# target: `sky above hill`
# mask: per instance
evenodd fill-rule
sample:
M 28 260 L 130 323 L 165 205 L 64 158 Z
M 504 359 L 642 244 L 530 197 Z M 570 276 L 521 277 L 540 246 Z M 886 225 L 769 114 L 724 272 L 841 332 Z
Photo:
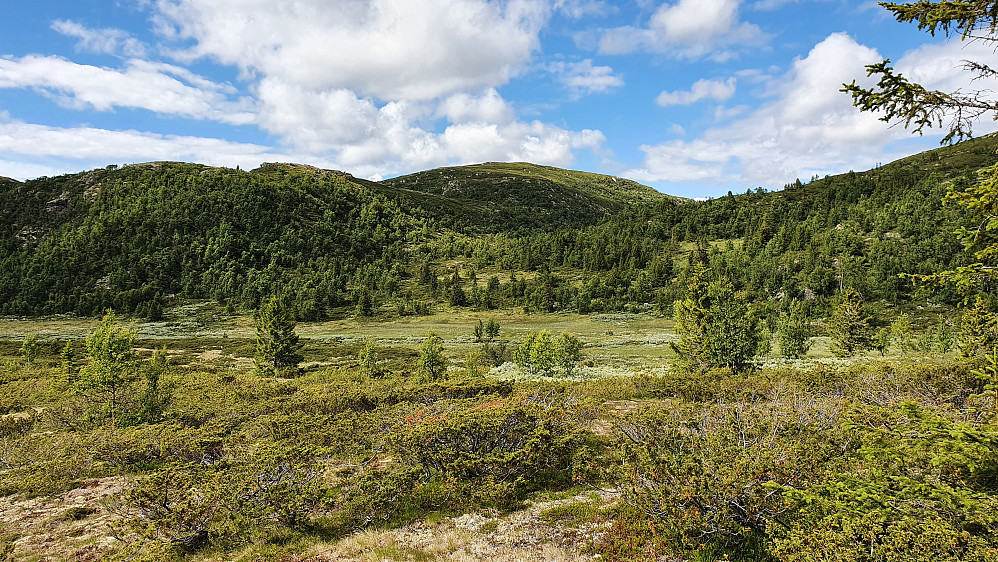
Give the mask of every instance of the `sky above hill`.
M 247 169 L 273 161 L 302 162 L 376 179 L 447 165 L 495 161 L 524 161 L 623 176 L 680 196 L 715 196 L 762 187 L 776 189 L 795 180 L 866 168 L 939 145 L 940 131 L 919 137 L 854 109 L 841 83 L 864 80 L 864 66 L 890 57 L 901 71 L 929 86 L 948 90 L 967 86 L 962 59 L 993 60 L 997 55 L 986 45 L 935 38 L 897 21 L 873 2 L 842 0 L 364 0 L 35 0 L 6 3 L 0 23 L 0 174 L 21 179 L 152 160 L 180 160 Z M 975 128 L 975 135 L 996 129 L 989 120 Z

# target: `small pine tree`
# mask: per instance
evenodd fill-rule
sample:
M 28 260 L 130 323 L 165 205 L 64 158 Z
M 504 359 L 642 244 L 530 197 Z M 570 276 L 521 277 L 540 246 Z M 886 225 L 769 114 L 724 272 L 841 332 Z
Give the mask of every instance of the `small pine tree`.
M 140 409 L 139 416 L 141 420 L 150 423 L 154 423 L 160 419 L 170 400 L 169 392 L 165 391 L 160 384 L 161 377 L 166 373 L 169 366 L 165 347 L 154 352 L 143 372 L 146 380 L 146 387 L 140 399 Z
M 294 376 L 298 374 L 298 367 L 303 358 L 300 352 L 302 345 L 295 331 L 296 324 L 288 310 L 277 296 L 272 296 L 261 305 L 256 332 L 257 337 L 256 342 L 255 367 L 259 374 L 269 376 Z
M 877 351 L 883 356 L 886 356 L 887 351 L 892 342 L 891 328 L 887 327 L 882 327 L 874 333 L 872 340 L 872 348 Z
M 708 283 L 708 269 L 701 263 L 695 263 L 691 266 L 687 296 L 675 302 L 675 329 L 680 338 L 679 342 L 670 342 L 670 346 L 677 353 L 676 368 L 682 372 L 702 374 L 717 368 L 726 367 L 735 372 L 744 372 L 752 367 L 752 359 L 758 350 L 760 337 L 757 319 L 750 313 L 746 304 L 736 297 L 732 283 L 725 277 Z
M 24 338 L 20 351 L 22 357 L 27 365 L 32 365 L 37 358 L 39 351 L 39 342 L 36 334 L 27 334 Z
M 358 292 L 356 310 L 357 315 L 363 317 L 368 317 L 372 315 L 373 311 L 373 300 L 367 288 L 364 288 Z
M 63 348 L 60 356 L 61 362 L 61 374 L 56 380 L 58 383 L 58 390 L 66 390 L 76 383 L 79 367 L 77 364 L 77 357 L 75 348 L 72 341 L 67 341 Z
M 943 353 L 949 353 L 953 348 L 955 339 L 952 328 L 945 318 L 940 318 L 934 333 L 934 337 L 936 345 L 936 351 Z
M 788 358 L 799 358 L 805 356 L 812 346 L 810 323 L 804 307 L 804 303 L 794 300 L 785 307 L 780 317 L 778 338 L 781 354 Z
M 365 345 L 358 354 L 358 361 L 364 374 L 369 377 L 377 377 L 380 373 L 377 366 L 377 358 L 375 352 L 375 347 L 372 341 L 368 340 Z
M 486 324 L 484 330 L 487 337 L 489 341 L 493 341 L 497 340 L 500 336 L 500 325 L 494 318 L 490 318 Z
M 973 306 L 963 314 L 961 325 L 961 333 L 958 341 L 961 354 L 966 357 L 985 356 L 990 355 L 998 345 L 998 317 L 990 311 L 984 300 L 978 295 Z
M 452 306 L 459 307 L 463 307 L 468 305 L 468 299 L 462 287 L 462 280 L 456 268 L 451 277 L 450 284 L 449 301 Z
M 431 332 L 421 345 L 418 366 L 419 371 L 427 381 L 434 382 L 443 378 L 446 373 L 447 362 L 443 355 L 443 340 L 438 336 Z
M 854 288 L 848 288 L 843 292 L 840 303 L 835 309 L 830 320 L 829 330 L 832 340 L 832 352 L 839 356 L 850 356 L 860 351 L 872 348 L 872 330 L 869 324 L 869 316 L 864 314 L 861 296 Z
M 582 342 L 577 336 L 564 330 L 555 341 L 556 360 L 563 370 L 566 376 L 572 376 L 575 368 L 582 359 Z
M 911 322 L 907 314 L 902 311 L 890 326 L 891 339 L 902 353 L 906 354 L 916 348 L 915 336 Z

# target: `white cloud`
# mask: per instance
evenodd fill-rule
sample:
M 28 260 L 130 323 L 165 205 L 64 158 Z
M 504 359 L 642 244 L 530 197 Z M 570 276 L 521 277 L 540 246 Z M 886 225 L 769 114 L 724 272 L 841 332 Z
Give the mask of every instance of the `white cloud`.
M 597 131 L 587 130 L 572 132 L 535 121 L 531 123 L 513 123 L 503 126 L 488 124 L 464 124 L 448 127 L 441 138 L 441 143 L 446 150 L 456 153 L 459 160 L 466 163 L 488 161 L 521 161 L 558 166 L 567 166 L 573 161 L 571 150 L 585 148 L 598 148 L 605 140 L 603 134 Z
M 595 93 L 604 93 L 624 85 L 623 79 L 614 73 L 613 69 L 608 66 L 594 66 L 591 59 L 586 59 L 579 62 L 555 62 L 548 65 L 548 69 L 555 74 L 560 82 L 572 91 L 574 95 L 578 96 Z
M 45 165 L 37 163 L 21 170 L 14 169 L 14 175 L 30 169 L 34 172 L 49 169 L 59 172 L 79 171 L 81 161 L 102 167 L 108 163 L 137 162 L 160 160 L 194 161 L 212 165 L 254 167 L 263 161 L 281 158 L 264 146 L 201 137 L 166 135 L 135 131 L 113 131 L 88 127 L 61 128 L 13 121 L 1 121 L 0 126 L 0 153 L 25 156 L 24 163 L 37 159 L 49 159 Z M 2 170 L 0 175 L 12 173 Z
M 168 38 L 192 40 L 195 45 L 176 55 L 191 58 L 207 57 L 239 68 L 248 75 L 261 75 L 315 90 L 347 89 L 383 100 L 427 100 L 457 92 L 478 90 L 504 84 L 524 66 L 539 47 L 539 33 L 550 14 L 550 6 L 544 0 L 509 0 L 493 2 L 482 0 L 302 0 L 275 2 L 268 0 L 157 0 L 155 4 L 160 33 Z
M 51 28 L 61 34 L 79 39 L 75 48 L 82 51 L 105 54 L 122 55 L 141 58 L 146 56 L 146 49 L 143 43 L 123 30 L 110 28 L 100 29 L 90 29 L 79 23 L 66 20 L 57 20 L 52 23 Z
M 231 86 L 216 84 L 181 67 L 132 59 L 120 70 L 78 64 L 56 56 L 31 56 L 20 58 L 0 58 L 0 88 L 32 88 L 42 92 L 65 106 L 77 109 L 94 109 L 100 111 L 112 111 L 115 107 L 145 109 L 162 114 L 214 120 L 231 124 L 247 124 L 253 120 L 248 101 L 242 100 L 232 101 L 229 96 L 235 92 Z
M 356 0 L 148 0 L 155 27 L 165 45 L 184 46 L 167 53 L 182 65 L 205 60 L 240 70 L 241 89 L 213 82 L 181 66 L 130 58 L 118 68 L 81 65 L 56 56 L 0 57 L 0 88 L 33 88 L 70 109 L 109 111 L 125 107 L 237 125 L 251 124 L 280 139 L 279 149 L 218 139 L 80 127 L 63 129 L 0 119 L 0 152 L 10 151 L 39 166 L 60 167 L 62 162 L 97 164 L 169 159 L 251 167 L 264 160 L 297 161 L 349 171 L 361 176 L 380 177 L 441 165 L 497 160 L 525 160 L 561 166 L 571 165 L 576 150 L 597 150 L 606 139 L 598 130 L 573 131 L 542 122 L 523 122 L 496 88 L 527 68 L 539 46 L 539 32 L 556 9 L 574 18 L 613 11 L 613 5 L 585 0 Z M 595 66 L 588 60 L 562 66 L 558 78 L 578 92 L 604 91 L 623 83 L 609 67 Z M 131 48 L 128 35 L 111 30 L 103 43 L 98 33 L 71 22 L 56 22 L 52 28 L 80 40 L 81 50 L 121 53 Z
M 740 0 L 679 0 L 674 3 L 663 3 L 653 14 L 645 27 L 628 26 L 606 30 L 599 40 L 599 52 L 606 54 L 625 54 L 637 51 L 646 51 L 662 53 L 683 59 L 696 59 L 707 57 L 719 60 L 729 59 L 735 55 L 733 47 L 762 44 L 768 38 L 757 26 L 740 21 L 738 15 Z
M 874 50 L 859 44 L 846 34 L 833 34 L 814 47 L 806 58 L 796 60 L 789 71 L 768 86 L 775 98 L 727 126 L 707 130 L 697 139 L 690 141 L 676 140 L 640 147 L 646 154 L 643 168 L 630 171 L 627 175 L 640 181 L 701 182 L 720 186 L 729 185 L 778 187 L 799 177 L 809 177 L 815 173 L 824 174 L 874 163 L 878 159 L 883 159 L 885 148 L 890 142 L 907 136 L 906 132 L 888 127 L 873 115 L 859 112 L 852 106 L 849 96 L 839 91 L 843 83 L 865 75 L 864 65 L 881 60 L 881 56 Z
M 589 16 L 604 16 L 617 11 L 617 7 L 600 0 L 555 0 L 554 4 L 555 8 L 572 18 L 579 19 Z
M 771 100 L 726 126 L 709 129 L 692 141 L 676 140 L 640 147 L 646 154 L 643 167 L 629 171 L 626 175 L 641 182 L 697 182 L 716 186 L 779 187 L 796 179 L 866 168 L 910 154 L 914 142 L 931 149 L 932 140 L 916 141 L 902 126 L 892 126 L 879 120 L 877 114 L 861 112 L 851 105 L 851 97 L 839 91 L 843 84 L 856 79 L 860 85 L 870 85 L 871 80 L 866 78 L 864 65 L 881 61 L 883 57 L 873 49 L 859 44 L 846 34 L 833 34 L 814 47 L 807 57 L 795 61 L 789 71 L 766 84 L 766 94 Z M 902 56 L 896 65 L 899 71 L 929 88 L 950 91 L 960 88 L 995 88 L 994 82 L 969 84 L 970 75 L 961 69 L 961 59 L 986 60 L 994 54 L 987 45 L 961 43 L 955 40 L 921 47 Z M 983 134 L 996 130 L 998 124 L 985 120 L 976 127 L 975 134 Z
M 662 92 L 656 99 L 656 103 L 661 106 L 680 105 L 689 105 L 705 99 L 721 102 L 728 100 L 733 96 L 736 90 L 736 79 L 732 77 L 725 80 L 711 80 L 701 79 L 694 83 L 689 91 L 682 91 Z
M 439 116 L 446 117 L 449 122 L 453 124 L 464 122 L 484 123 L 498 123 L 502 124 L 510 122 L 515 118 L 513 110 L 494 88 L 490 88 L 478 97 L 465 93 L 455 94 L 442 101 L 437 112 Z

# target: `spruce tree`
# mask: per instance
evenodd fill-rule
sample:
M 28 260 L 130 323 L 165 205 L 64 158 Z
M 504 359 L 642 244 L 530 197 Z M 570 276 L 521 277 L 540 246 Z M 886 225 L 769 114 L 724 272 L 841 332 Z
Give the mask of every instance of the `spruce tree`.
M 736 296 L 731 282 L 726 277 L 710 282 L 708 278 L 709 271 L 704 264 L 694 262 L 691 268 L 686 298 L 675 301 L 675 329 L 680 338 L 678 342 L 669 343 L 677 355 L 675 366 L 681 372 L 701 374 L 717 368 L 727 367 L 736 372 L 744 372 L 750 369 L 760 341 L 758 321 L 749 311 L 747 305 Z
M 851 356 L 860 351 L 869 349 L 873 346 L 872 329 L 869 324 L 869 317 L 864 314 L 862 299 L 857 290 L 848 287 L 843 293 L 839 304 L 834 311 L 830 320 L 829 330 L 832 341 L 832 352 L 839 356 Z
M 780 316 L 778 340 L 781 354 L 788 358 L 800 358 L 807 354 L 811 347 L 811 327 L 803 303 L 792 299 L 785 307 Z
M 298 374 L 298 367 L 303 358 L 300 352 L 302 345 L 295 331 L 296 324 L 290 312 L 277 296 L 273 296 L 265 300 L 260 309 L 256 332 L 257 336 L 256 343 L 255 366 L 258 374 L 270 376 L 294 376 Z

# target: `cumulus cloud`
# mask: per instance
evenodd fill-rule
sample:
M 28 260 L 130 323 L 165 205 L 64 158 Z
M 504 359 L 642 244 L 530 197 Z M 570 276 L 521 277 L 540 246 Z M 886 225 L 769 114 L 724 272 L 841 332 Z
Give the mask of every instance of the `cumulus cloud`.
M 599 52 L 606 54 L 625 54 L 637 51 L 647 51 L 666 54 L 681 59 L 697 59 L 707 57 L 719 60 L 731 58 L 735 54 L 732 49 L 739 46 L 758 45 L 766 42 L 767 36 L 755 25 L 740 21 L 738 12 L 741 0 L 679 0 L 674 3 L 664 3 L 657 8 L 645 27 L 627 26 L 606 30 L 599 39 Z
M 479 123 L 483 122 L 504 124 L 510 122 L 514 119 L 514 112 L 512 108 L 500 95 L 494 88 L 490 88 L 478 96 L 465 93 L 454 94 L 442 101 L 437 112 L 438 116 L 444 117 L 451 123 L 472 122 Z
M 610 66 L 594 66 L 591 59 L 586 59 L 579 62 L 556 62 L 548 65 L 548 69 L 556 75 L 561 83 L 577 96 L 596 93 L 604 93 L 623 86 L 625 82 L 620 76 L 616 75 Z
M 851 97 L 839 91 L 842 84 L 856 79 L 862 85 L 869 85 L 870 80 L 865 78 L 864 65 L 883 60 L 880 53 L 858 43 L 846 34 L 836 33 L 817 44 L 805 58 L 798 59 L 784 75 L 771 78 L 765 88 L 772 100 L 728 125 L 707 130 L 693 141 L 676 140 L 640 147 L 646 154 L 643 167 L 629 171 L 626 175 L 641 182 L 697 182 L 716 186 L 779 187 L 796 179 L 871 167 L 876 163 L 901 157 L 911 152 L 911 133 L 899 126 L 892 126 L 879 120 L 876 114 L 861 112 L 851 105 Z M 902 56 L 897 63 L 898 70 L 928 87 L 949 91 L 959 88 L 969 89 L 970 75 L 961 69 L 961 60 L 986 58 L 994 55 L 988 46 L 954 41 L 920 47 Z M 994 122 L 982 122 L 974 132 L 982 134 L 998 129 Z M 991 84 L 975 83 L 978 88 L 995 87 Z
M 31 88 L 70 108 L 106 111 L 127 108 L 236 125 L 253 125 L 281 140 L 278 149 L 211 138 L 160 135 L 135 131 L 111 131 L 86 127 L 61 129 L 9 121 L 0 125 L 0 151 L 9 150 L 30 160 L 63 157 L 80 162 L 96 156 L 121 161 L 175 159 L 251 167 L 264 160 L 302 161 L 376 178 L 433 166 L 493 160 L 526 160 L 567 167 L 573 160 L 573 150 L 596 149 L 606 140 L 598 130 L 572 131 L 543 122 L 523 122 L 496 89 L 530 66 L 543 27 L 556 10 L 571 17 L 603 14 L 615 9 L 604 2 L 588 0 L 293 0 L 275 3 L 268 0 L 149 0 L 144 3 L 162 42 L 159 50 L 176 61 L 175 65 L 140 59 L 139 45 L 123 32 L 91 29 L 67 20 L 53 23 L 53 29 L 78 39 L 81 51 L 137 55 L 116 68 L 81 65 L 57 56 L 0 57 L 0 88 Z M 588 60 L 561 66 L 557 77 L 577 92 L 602 92 L 623 83 L 609 67 L 595 66 Z M 184 68 L 205 61 L 239 70 L 238 87 L 213 82 Z
M 213 120 L 231 124 L 248 124 L 254 119 L 245 100 L 231 100 L 230 95 L 236 92 L 231 86 L 216 84 L 181 67 L 130 59 L 123 69 L 112 69 L 80 64 L 55 56 L 27 56 L 22 58 L 0 58 L 0 88 L 32 88 L 42 92 L 65 106 L 78 109 L 91 108 L 100 111 L 110 111 L 117 107 L 144 109 L 162 114 Z
M 21 155 L 32 159 L 57 158 L 62 162 L 75 167 L 63 171 L 79 171 L 78 162 L 90 162 L 103 166 L 111 158 L 124 162 L 140 162 L 158 160 L 194 161 L 212 165 L 253 167 L 263 161 L 281 158 L 264 146 L 191 136 L 165 135 L 136 131 L 114 131 L 89 127 L 61 128 L 8 120 L 0 122 L 0 153 Z M 32 166 L 35 171 L 59 168 L 54 164 L 41 165 L 36 163 Z
M 146 56 L 146 49 L 143 43 L 123 30 L 110 28 L 100 29 L 90 29 L 77 22 L 65 20 L 55 20 L 50 28 L 63 35 L 78 39 L 76 49 L 83 51 L 103 54 L 122 55 L 141 58 Z
M 815 46 L 805 58 L 796 60 L 786 74 L 773 80 L 769 87 L 775 98 L 727 126 L 707 130 L 699 138 L 689 141 L 678 140 L 640 147 L 646 154 L 643 168 L 630 171 L 627 175 L 640 181 L 699 182 L 721 185 L 736 183 L 745 186 L 780 186 L 797 178 L 837 171 L 866 163 L 873 154 L 881 154 L 887 143 L 908 135 L 903 130 L 891 129 L 873 115 L 855 110 L 848 95 L 839 92 L 841 84 L 865 75 L 864 65 L 879 61 L 882 57 L 874 50 L 859 44 L 846 34 L 837 33 L 830 36 Z
M 664 107 L 672 105 L 689 105 L 705 99 L 721 102 L 728 100 L 733 96 L 736 90 L 736 79 L 732 77 L 725 80 L 711 80 L 701 79 L 694 83 L 689 91 L 682 91 L 662 92 L 656 99 L 657 104 Z
M 348 89 L 383 100 L 427 100 L 457 92 L 478 90 L 503 84 L 527 63 L 539 46 L 538 34 L 550 15 L 550 6 L 544 0 L 509 0 L 494 2 L 479 0 L 301 0 L 274 2 L 267 0 L 155 0 L 157 26 L 164 37 L 192 41 L 193 46 L 175 55 L 192 59 L 204 57 L 237 67 L 249 75 L 262 75 L 316 90 Z

